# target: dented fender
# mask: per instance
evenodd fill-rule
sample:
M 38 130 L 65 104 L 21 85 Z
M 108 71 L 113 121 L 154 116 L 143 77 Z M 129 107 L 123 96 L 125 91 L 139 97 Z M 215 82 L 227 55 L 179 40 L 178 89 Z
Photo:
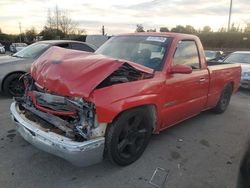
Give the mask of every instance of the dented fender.
M 147 105 L 154 105 L 156 110 L 162 108 L 162 102 L 163 98 L 159 97 L 159 93 L 163 89 L 162 86 L 164 81 L 164 75 L 156 73 L 154 79 L 145 80 L 141 80 L 122 84 L 112 85 L 112 86 L 95 90 L 92 95 L 92 100 L 96 107 L 96 112 L 99 122 L 111 123 L 118 115 L 126 110 L 137 107 Z M 157 120 L 157 128 L 160 123 L 161 122 Z M 157 117 L 158 120 L 161 118 Z

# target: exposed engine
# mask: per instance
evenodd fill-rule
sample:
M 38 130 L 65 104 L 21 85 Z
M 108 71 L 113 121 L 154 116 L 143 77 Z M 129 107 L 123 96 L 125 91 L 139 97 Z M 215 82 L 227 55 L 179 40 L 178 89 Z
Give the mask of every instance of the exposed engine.
M 108 77 L 101 82 L 97 87 L 97 88 L 101 88 L 116 84 L 123 83 L 140 80 L 143 79 L 148 79 L 153 77 L 153 74 L 148 74 L 143 72 L 136 69 L 130 65 L 126 63 L 124 63 L 119 69 L 115 71 Z
M 92 103 L 84 100 L 84 99 L 76 97 L 68 97 L 60 96 L 45 90 L 37 85 L 29 74 L 24 76 L 24 81 L 26 88 L 25 95 L 19 98 L 15 98 L 19 106 L 26 118 L 34 120 L 42 125 L 46 129 L 53 131 L 53 127 L 59 128 L 54 130 L 54 132 L 58 132 L 58 129 L 61 130 L 61 134 L 78 141 L 82 141 L 90 139 L 92 133 L 92 129 L 96 128 L 95 121 L 95 105 Z

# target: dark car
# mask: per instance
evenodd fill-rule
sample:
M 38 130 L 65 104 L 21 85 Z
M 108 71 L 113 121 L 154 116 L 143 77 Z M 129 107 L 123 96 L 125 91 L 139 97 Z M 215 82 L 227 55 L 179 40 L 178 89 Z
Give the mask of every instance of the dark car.
M 207 61 L 218 61 L 224 59 L 225 56 L 223 51 L 219 51 L 205 50 L 205 56 Z
M 52 46 L 56 46 L 64 48 L 79 50 L 82 51 L 93 52 L 97 49 L 93 45 L 86 43 L 77 41 L 65 40 L 50 40 L 44 41 L 37 42 L 10 56 L 0 56 L 0 91 L 4 92 L 8 96 L 21 96 L 24 91 L 24 86 L 23 82 L 19 80 L 20 76 L 29 71 L 31 64 L 42 54 L 48 49 Z

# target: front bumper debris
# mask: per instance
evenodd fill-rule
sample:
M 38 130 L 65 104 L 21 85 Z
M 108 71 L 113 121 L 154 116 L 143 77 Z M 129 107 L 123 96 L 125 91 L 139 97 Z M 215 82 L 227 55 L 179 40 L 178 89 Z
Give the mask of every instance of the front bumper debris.
M 99 162 L 103 160 L 104 145 L 105 139 L 102 137 L 82 142 L 73 141 L 69 138 L 59 135 L 55 133 L 46 131 L 38 124 L 29 120 L 24 116 L 20 113 L 18 105 L 14 101 L 10 108 L 12 120 L 14 121 L 17 127 L 17 130 L 24 139 L 36 147 L 44 151 L 52 154 L 62 158 L 68 161 L 77 166 L 88 166 Z

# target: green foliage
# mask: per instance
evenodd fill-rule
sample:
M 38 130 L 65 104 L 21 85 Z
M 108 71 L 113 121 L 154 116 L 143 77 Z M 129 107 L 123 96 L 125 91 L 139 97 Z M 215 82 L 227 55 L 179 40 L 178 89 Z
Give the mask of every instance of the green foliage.
M 147 32 L 156 32 L 156 29 L 148 29 Z
M 0 41 L 7 41 L 14 42 L 16 37 L 18 36 L 16 35 L 7 34 L 3 33 L 0 33 Z
M 163 32 L 169 32 L 169 29 L 166 27 L 160 27 L 160 30 L 158 31 Z
M 250 24 L 249 22 L 245 28 L 244 32 L 246 33 L 250 33 Z
M 181 25 L 177 25 L 176 27 L 171 29 L 171 32 L 182 33 L 186 33 L 186 31 L 185 27 Z
M 34 27 L 31 28 L 27 30 L 26 29 L 25 36 L 25 41 L 28 42 L 33 42 L 35 39 L 37 35 L 37 33 Z
M 207 48 L 222 48 L 220 49 L 227 48 L 241 48 L 243 49 L 250 48 L 250 33 L 231 32 L 211 32 L 209 33 L 202 33 L 198 34 L 198 35 L 202 42 L 204 47 Z
M 145 32 L 144 28 L 142 24 L 138 24 L 137 23 L 135 32 Z
M 194 27 L 190 25 L 186 25 L 185 27 L 181 25 L 177 25 L 176 27 L 171 29 L 171 32 L 184 33 L 190 34 L 194 34 L 198 32 L 194 29 Z
M 211 27 L 209 26 L 204 26 L 202 32 L 204 33 L 208 33 L 212 31 Z
M 49 28 L 45 26 L 43 30 L 38 34 L 42 36 L 43 36 L 43 40 L 47 40 L 58 39 L 63 39 L 65 37 L 64 33 L 60 30 Z

